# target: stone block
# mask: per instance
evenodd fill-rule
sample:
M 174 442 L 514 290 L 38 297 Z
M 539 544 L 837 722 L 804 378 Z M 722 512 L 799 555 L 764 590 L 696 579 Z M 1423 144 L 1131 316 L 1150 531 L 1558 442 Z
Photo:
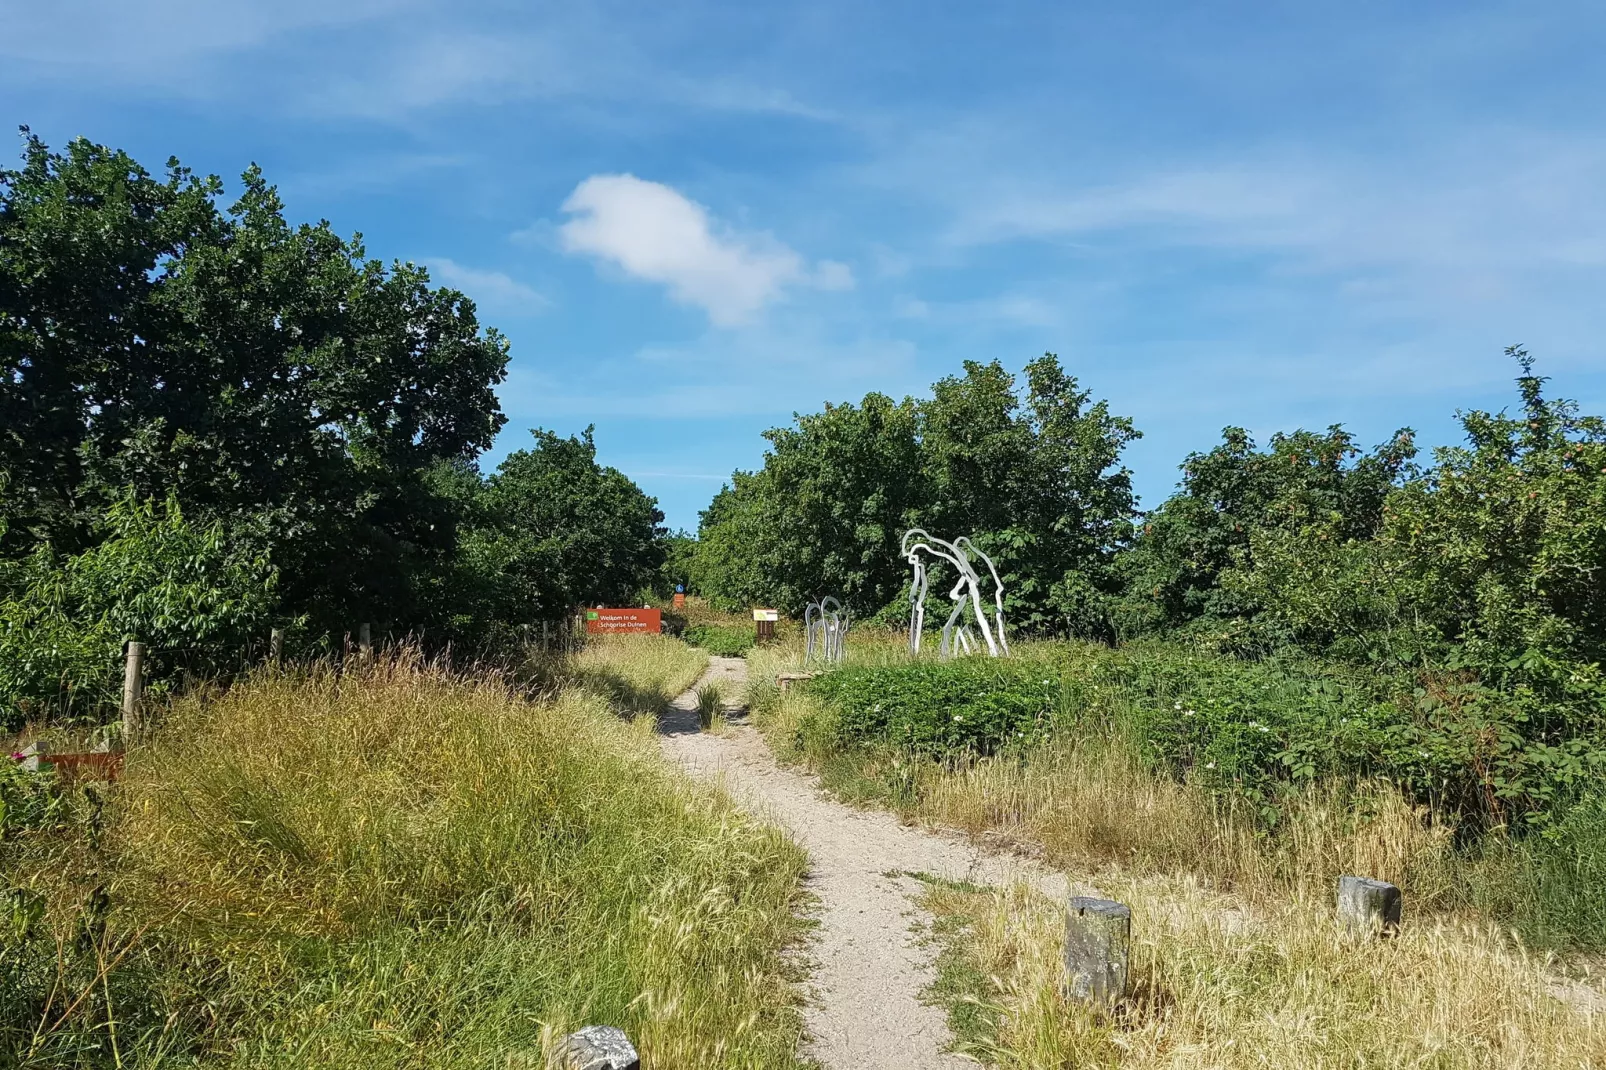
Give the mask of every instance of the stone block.
M 1362 935 L 1391 935 L 1397 932 L 1402 918 L 1402 899 L 1400 889 L 1395 885 L 1379 880 L 1354 876 L 1341 876 L 1337 888 L 1337 921 L 1346 932 Z
M 622 1030 L 611 1026 L 588 1026 L 564 1038 L 554 1050 L 553 1064 L 554 1070 L 641 1070 L 639 1056 L 628 1037 Z

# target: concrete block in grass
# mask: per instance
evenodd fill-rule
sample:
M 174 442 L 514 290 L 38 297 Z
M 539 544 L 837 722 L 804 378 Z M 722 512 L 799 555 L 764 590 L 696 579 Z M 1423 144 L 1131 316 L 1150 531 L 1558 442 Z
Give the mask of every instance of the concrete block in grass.
M 1337 920 L 1343 930 L 1355 935 L 1391 935 L 1398 932 L 1402 917 L 1402 898 L 1400 888 L 1387 882 L 1356 876 L 1340 876 L 1337 889 Z
M 564 1038 L 554 1052 L 553 1067 L 557 1070 L 641 1070 L 639 1056 L 625 1032 L 613 1026 L 588 1026 Z

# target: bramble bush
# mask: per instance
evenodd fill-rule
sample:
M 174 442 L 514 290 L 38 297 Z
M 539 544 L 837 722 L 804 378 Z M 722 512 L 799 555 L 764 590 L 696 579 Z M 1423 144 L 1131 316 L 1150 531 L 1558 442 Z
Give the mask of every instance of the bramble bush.
M 1038 666 L 989 659 L 970 658 L 944 662 L 921 662 L 876 666 L 850 666 L 813 679 L 807 691 L 835 705 L 838 715 L 833 726 L 837 743 L 850 745 L 887 744 L 928 756 L 984 755 L 1035 740 L 1049 727 L 1059 702 L 1059 679 L 1045 675 Z
M 124 641 L 135 638 L 150 645 L 149 681 L 158 691 L 179 671 L 205 676 L 237 668 L 247 648 L 265 637 L 276 605 L 276 572 L 261 553 L 226 537 L 221 524 L 199 527 L 187 522 L 175 500 L 160 507 L 129 495 L 112 505 L 100 524 L 104 541 L 83 553 L 59 560 L 44 547 L 19 562 L 0 563 L 0 721 L 9 726 L 48 715 L 90 715 L 115 702 L 122 671 L 121 652 Z
M 807 689 L 830 705 L 829 742 L 842 747 L 889 746 L 929 757 L 963 759 L 1058 736 L 1084 739 L 1122 737 L 1155 768 L 1196 783 L 1219 796 L 1249 802 L 1268 825 L 1301 787 L 1318 780 L 1387 778 L 1420 801 L 1483 825 L 1521 819 L 1544 823 L 1552 805 L 1574 798 L 1603 768 L 1587 742 L 1542 751 L 1500 727 L 1521 715 L 1509 698 L 1456 674 L 1387 674 L 1295 654 L 1249 663 L 1173 643 L 1146 642 L 1113 649 L 1092 644 L 1047 644 L 1023 649 L 1023 657 L 1008 661 L 976 658 L 843 668 L 814 679 Z

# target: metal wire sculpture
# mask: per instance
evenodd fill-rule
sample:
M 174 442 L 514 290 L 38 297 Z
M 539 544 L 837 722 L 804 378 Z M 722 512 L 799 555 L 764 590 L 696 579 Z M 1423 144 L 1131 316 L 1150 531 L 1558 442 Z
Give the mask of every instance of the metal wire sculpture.
M 806 640 L 805 663 L 813 662 L 817 659 L 826 664 L 840 664 L 844 654 L 845 638 L 851 620 L 838 599 L 827 595 L 819 601 L 811 603 L 806 607 L 804 619 Z
M 950 542 L 933 537 L 922 529 L 916 528 L 904 533 L 900 551 L 914 570 L 910 589 L 911 613 L 909 644 L 912 655 L 920 653 L 925 616 L 925 600 L 928 590 L 927 557 L 947 562 L 957 572 L 957 579 L 949 594 L 955 605 L 942 629 L 939 656 L 945 659 L 956 653 L 970 654 L 980 649 L 976 632 L 992 657 L 1009 656 L 1003 604 L 1003 585 L 992 560 L 965 536 Z M 994 604 L 991 619 L 981 597 L 981 577 L 972 561 L 973 556 L 984 563 L 993 581 Z M 968 608 L 976 631 L 972 631 L 971 621 L 961 620 Z

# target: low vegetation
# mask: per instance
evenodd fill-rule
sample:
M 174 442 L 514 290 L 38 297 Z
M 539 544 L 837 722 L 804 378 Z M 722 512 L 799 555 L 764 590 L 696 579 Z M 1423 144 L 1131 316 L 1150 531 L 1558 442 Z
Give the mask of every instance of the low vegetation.
M 757 720 L 783 757 L 809 764 L 841 796 L 1041 857 L 1133 907 L 1139 945 L 1133 994 L 1113 1019 L 1097 1019 L 1064 1000 L 1057 953 L 1064 908 L 1027 891 L 932 884 L 928 897 L 944 949 L 936 998 L 949 1005 L 960 1045 L 1001 1067 L 1170 1066 L 1183 1050 L 1214 1066 L 1256 1066 L 1277 1050 L 1276 1065 L 1593 1066 L 1606 1058 L 1597 989 L 1573 980 L 1590 959 L 1549 959 L 1544 950 L 1606 947 L 1606 914 L 1596 893 L 1606 879 L 1606 827 L 1598 797 L 1588 795 L 1520 835 L 1487 820 L 1479 793 L 1442 781 L 1437 792 L 1386 766 L 1391 749 L 1335 746 L 1302 769 L 1299 731 L 1315 740 L 1344 717 L 1389 691 L 1387 683 L 1329 676 L 1310 666 L 1234 662 L 1159 643 L 1116 650 L 1086 644 L 1022 644 L 1014 662 L 910 660 L 899 636 L 862 630 L 849 645 L 849 664 L 782 695 L 774 673 L 799 667 L 796 648 L 756 654 L 749 697 Z M 1405 889 L 1409 922 L 1403 939 L 1362 949 L 1340 943 L 1331 916 L 1335 878 L 1348 872 L 1390 880 Z
M 963 1049 L 1008 1070 L 1059 1070 L 1067 1067 L 1154 1068 L 1198 1065 L 1232 1070 L 1273 1066 L 1295 1070 L 1355 1066 L 1506 1070 L 1599 1066 L 1606 1055 L 1606 1018 L 1591 1001 L 1599 995 L 1558 977 L 1553 963 L 1517 948 L 1500 928 L 1468 919 L 1413 917 L 1398 937 L 1385 942 L 1346 940 L 1335 932 L 1328 900 L 1260 902 L 1247 914 L 1234 900 L 1188 879 L 1127 880 L 1105 873 L 1099 890 L 1132 907 L 1131 992 L 1111 1016 L 1097 1015 L 1065 999 L 1059 950 L 1065 906 L 1025 889 L 980 889 L 933 883 L 924 899 L 938 919 L 941 979 L 932 995 L 950 1008 Z
M 223 694 L 179 700 L 152 742 L 129 754 L 127 779 L 111 793 L 52 785 L 51 774 L 6 773 L 2 864 L 12 918 L 0 935 L 0 1063 L 36 1068 L 193 1065 L 372 1067 L 540 1066 L 551 1039 L 582 1023 L 623 1025 L 654 1067 L 792 1067 L 800 1025 L 781 951 L 799 932 L 793 913 L 805 859 L 784 837 L 737 812 L 723 795 L 690 784 L 661 764 L 648 721 L 622 722 L 592 690 L 575 686 L 531 703 L 493 679 L 468 680 L 406 658 L 357 673 L 255 673 Z M 658 645 L 619 642 L 589 652 L 584 674 L 606 665 L 640 690 L 671 690 L 690 675 L 695 659 L 671 660 Z
M 702 675 L 708 664 L 708 654 L 670 637 L 649 634 L 623 635 L 593 637 L 575 657 L 558 659 L 556 666 L 534 665 L 534 677 L 548 687 L 581 687 L 596 691 L 611 700 L 615 708 L 631 715 L 657 714 L 670 700 L 686 691 Z
M 743 657 L 756 645 L 756 636 L 752 625 L 724 625 L 708 623 L 689 624 L 681 637 L 688 643 L 706 650 L 711 655 L 731 657 Z

